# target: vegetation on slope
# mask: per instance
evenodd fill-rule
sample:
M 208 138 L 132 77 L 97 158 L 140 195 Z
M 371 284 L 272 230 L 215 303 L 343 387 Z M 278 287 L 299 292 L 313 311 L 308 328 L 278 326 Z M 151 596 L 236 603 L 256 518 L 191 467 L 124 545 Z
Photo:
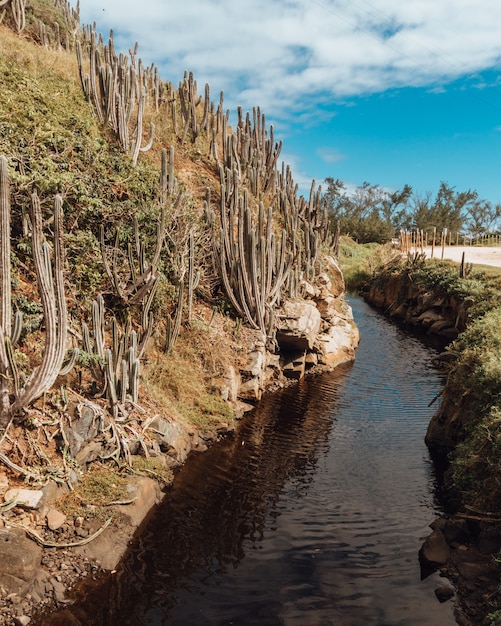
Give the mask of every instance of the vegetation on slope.
M 56 464 L 58 480 L 66 481 L 71 471 L 64 456 L 48 459 L 34 442 L 41 427 L 51 452 L 66 453 L 73 412 L 86 399 L 100 407 L 102 435 L 108 438 L 107 457 L 129 459 L 133 450 L 146 451 L 149 438 L 149 416 L 159 413 L 182 422 L 208 439 L 230 428 L 234 417 L 221 391 L 228 370 L 243 365 L 249 345 L 259 339 L 274 348 L 274 308 L 286 297 L 298 297 L 321 269 L 323 252 L 332 252 L 334 243 L 321 194 L 313 183 L 309 199 L 299 196 L 289 168 L 278 163 L 281 148 L 259 108 L 246 115 L 239 109 L 237 128 L 230 129 L 222 92 L 218 104 L 211 102 L 209 85 L 200 96 L 193 75 L 186 73 L 177 86 L 160 78 L 156 67 L 144 68 L 134 49 L 126 56 L 115 51 L 112 34 L 107 42 L 91 27 L 80 28 L 78 13 L 62 0 L 17 0 L 6 5 L 0 25 L 0 152 L 2 159 L 2 210 L 10 235 L 10 264 L 3 258 L 2 291 L 5 350 L 1 350 L 3 409 L 3 456 L 29 480 L 41 480 Z M 64 281 L 53 276 L 57 292 L 65 294 L 64 326 L 68 325 L 68 358 L 76 366 L 60 373 L 50 394 L 47 376 L 37 411 L 22 405 L 22 391 L 52 347 L 47 328 L 47 302 L 40 298 L 36 279 L 49 281 L 54 257 L 55 205 L 63 209 Z M 11 315 L 22 322 L 19 336 L 10 335 Z M 32 262 L 38 250 L 45 256 L 44 266 Z M 61 317 L 52 332 L 61 335 Z

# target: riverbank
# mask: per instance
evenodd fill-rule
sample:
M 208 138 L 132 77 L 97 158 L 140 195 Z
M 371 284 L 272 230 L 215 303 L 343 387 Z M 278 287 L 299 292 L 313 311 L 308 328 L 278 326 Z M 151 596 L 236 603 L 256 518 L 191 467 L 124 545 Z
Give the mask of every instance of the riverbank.
M 160 489 L 192 452 L 202 452 L 235 428 L 236 421 L 259 401 L 263 392 L 299 379 L 316 369 L 329 368 L 353 359 L 358 334 L 343 297 L 344 281 L 336 260 L 336 240 L 314 182 L 308 199 L 299 195 L 289 167 L 277 165 L 281 148 L 261 111 L 239 112 L 239 123 L 231 129 L 220 91 L 217 104 L 211 101 L 209 85 L 199 95 L 192 73 L 162 81 L 153 65 L 145 71 L 135 51 L 117 56 L 112 33 L 107 39 L 91 27 L 80 28 L 78 10 L 61 1 L 32 0 L 21 30 L 8 2 L 0 20 L 0 116 L 3 121 L 0 143 L 0 450 L 1 538 L 0 580 L 3 623 L 29 624 L 32 607 L 41 603 L 68 603 L 66 592 L 77 578 L 115 567 L 129 539 L 162 495 Z M 149 127 L 152 141 L 141 135 Z
M 501 544 L 501 494 L 499 488 L 499 447 L 501 440 L 500 421 L 501 339 L 499 333 L 500 326 L 501 274 L 494 268 L 498 266 L 498 249 L 477 249 L 475 255 L 466 248 L 465 264 L 460 266 L 447 260 L 425 260 L 419 255 L 411 255 L 407 261 L 392 259 L 368 280 L 364 297 L 387 313 L 430 334 L 439 334 L 452 341 L 437 360 L 446 375 L 446 385 L 426 433 L 426 443 L 437 465 L 443 472 L 443 489 L 451 508 L 451 515 L 434 523 L 432 533 L 423 547 L 422 560 L 423 564 L 440 569 L 454 581 L 463 598 L 465 615 L 471 624 L 489 624 L 491 612 L 498 618 L 500 572 L 495 563 Z M 463 249 L 445 249 L 444 254 L 461 260 Z M 485 269 L 490 264 L 494 269 Z

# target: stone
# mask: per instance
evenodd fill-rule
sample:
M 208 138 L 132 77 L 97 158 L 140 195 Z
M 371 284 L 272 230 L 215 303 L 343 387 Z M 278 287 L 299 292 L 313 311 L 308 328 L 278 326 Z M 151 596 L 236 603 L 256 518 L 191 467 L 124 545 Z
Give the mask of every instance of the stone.
M 38 490 L 14 488 L 7 491 L 4 496 L 4 501 L 8 502 L 12 500 L 16 500 L 16 505 L 19 506 L 30 509 L 35 509 L 39 508 L 42 502 L 43 495 L 43 491 Z
M 170 421 L 159 416 L 155 416 L 150 422 L 148 428 L 148 432 L 153 435 L 153 439 L 158 445 L 162 453 L 170 454 L 178 463 L 183 463 L 187 457 L 192 448 L 192 443 L 191 438 L 186 428 L 179 422 Z
M 324 260 L 324 266 L 327 273 L 330 279 L 330 291 L 333 296 L 337 297 L 345 293 L 345 283 L 343 273 L 339 264 L 334 257 L 330 256 L 326 256 Z
M 4 589 L 6 593 L 11 593 L 24 594 L 29 586 L 35 579 L 41 566 L 42 548 L 32 541 L 27 538 L 24 530 L 15 528 L 2 528 L 0 531 L 0 588 Z
M 103 443 L 101 441 L 93 440 L 81 448 L 76 455 L 75 458 L 78 464 L 82 467 L 90 463 L 98 458 L 102 453 L 104 449 Z
M 234 366 L 229 366 L 226 370 L 224 375 L 223 382 L 221 389 L 221 394 L 224 399 L 230 402 L 236 402 L 238 395 L 238 390 L 241 383 L 241 378 L 240 373 L 236 370 Z
M 262 372 L 264 368 L 265 364 L 265 353 L 264 349 L 262 350 L 255 350 L 248 355 L 248 359 L 246 365 L 242 368 L 241 372 L 245 375 L 249 375 L 253 377 L 258 377 Z
M 50 583 L 52 586 L 54 593 L 54 597 L 57 602 L 64 602 L 66 599 L 66 590 L 65 585 L 54 578 L 50 578 Z
M 326 365 L 339 364 L 354 359 L 354 351 L 357 342 L 354 341 L 355 332 L 353 327 L 350 323 L 340 319 L 338 324 L 330 327 L 327 333 L 319 334 L 315 342 L 315 348 L 319 355 L 319 362 Z
M 438 600 L 442 603 L 448 600 L 454 596 L 454 589 L 449 586 L 445 585 L 443 585 L 435 589 L 435 594 Z
M 277 327 L 276 338 L 281 350 L 300 351 L 312 349 L 321 324 L 321 315 L 314 303 L 303 301 L 286 301 L 282 307 L 276 312 Z
M 22 615 L 14 618 L 14 623 L 18 626 L 27 626 L 31 622 L 31 618 L 26 615 Z
M 69 425 L 65 425 L 65 439 L 67 440 L 71 456 L 75 458 L 82 448 L 96 438 L 98 434 L 98 418 L 102 413 L 101 408 L 96 404 L 88 402 L 77 405 L 74 411 L 75 417 L 70 421 Z
M 430 573 L 447 563 L 449 559 L 450 553 L 449 547 L 442 531 L 435 529 L 425 540 L 419 552 L 419 560 L 421 564 L 422 574 Z
M 50 530 L 54 531 L 62 527 L 66 522 L 66 515 L 59 511 L 55 509 L 50 509 L 47 514 L 46 518 L 47 520 L 47 524 Z
M 132 530 L 138 527 L 161 498 L 161 489 L 157 481 L 146 477 L 133 476 L 128 479 L 127 489 L 128 493 L 127 497 L 134 501 L 129 504 L 116 506 L 116 510 L 120 517 L 127 520 L 128 529 L 126 531 L 111 524 L 105 531 L 88 544 L 74 548 L 75 553 L 86 557 L 91 561 L 98 561 L 104 569 L 114 570 L 128 547 L 127 534 Z M 89 532 L 95 532 L 100 527 L 89 526 Z
M 242 383 L 239 388 L 238 397 L 241 400 L 253 401 L 257 401 L 261 399 L 262 394 L 261 377 L 254 377 Z

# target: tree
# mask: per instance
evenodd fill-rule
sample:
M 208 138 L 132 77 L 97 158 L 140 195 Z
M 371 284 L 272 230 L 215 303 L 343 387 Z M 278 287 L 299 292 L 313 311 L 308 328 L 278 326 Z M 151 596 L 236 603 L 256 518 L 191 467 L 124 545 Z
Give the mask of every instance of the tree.
M 467 226 L 470 233 L 474 236 L 478 236 L 495 231 L 501 218 L 501 203 L 493 206 L 489 201 L 483 200 L 477 200 L 468 206 Z
M 335 229 L 339 223 L 341 233 L 348 234 L 361 243 L 374 242 L 383 242 L 391 239 L 400 228 L 406 214 L 406 206 L 412 192 L 412 188 L 406 184 L 402 190 L 390 192 L 382 187 L 365 182 L 354 190 L 352 194 L 348 194 L 345 185 L 337 179 L 326 178 L 327 190 L 324 195 L 324 200 L 328 207 L 329 216 Z
M 439 190 L 435 199 L 432 204 L 430 193 L 414 198 L 412 216 L 412 227 L 418 230 L 429 231 L 436 227 L 437 232 L 441 232 L 447 229 L 452 232 L 457 232 L 461 230 L 465 221 L 468 210 L 477 200 L 478 195 L 476 191 L 455 192 L 453 188 L 448 186 L 446 182 L 441 182 Z

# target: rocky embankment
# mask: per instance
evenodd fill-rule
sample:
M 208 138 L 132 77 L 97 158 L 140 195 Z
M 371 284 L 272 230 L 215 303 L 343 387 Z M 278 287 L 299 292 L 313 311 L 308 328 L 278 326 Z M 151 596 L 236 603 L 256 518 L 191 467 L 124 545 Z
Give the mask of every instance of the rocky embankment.
M 466 303 L 453 295 L 438 294 L 410 281 L 407 274 L 400 273 L 386 275 L 381 281 L 376 281 L 369 285 L 364 293 L 364 298 L 372 305 L 382 310 L 386 314 L 432 334 L 441 336 L 448 340 L 455 339 L 466 326 L 467 307 Z
M 0 474 L 0 490 L 5 504 L 0 505 L 1 518 L 0 539 L 2 557 L 0 561 L 0 586 L 2 593 L 0 620 L 2 624 L 34 624 L 32 616 L 45 607 L 63 606 L 71 602 L 71 588 L 81 579 L 116 567 L 126 549 L 128 542 L 162 497 L 162 484 L 155 479 L 136 475 L 127 480 L 128 498 L 109 506 L 109 518 L 104 522 L 92 517 L 70 517 L 58 510 L 58 502 L 69 490 L 68 485 L 53 481 L 39 489 L 21 487 L 12 483 L 9 471 Z M 310 372 L 329 370 L 354 358 L 359 336 L 350 308 L 344 298 L 345 285 L 341 270 L 333 257 L 325 260 L 325 272 L 319 275 L 315 285 L 306 285 L 306 298 L 286 302 L 275 312 L 276 338 L 272 343 L 257 332 L 252 335 L 254 339 L 248 347 L 245 366 L 229 368 L 223 380 L 218 382 L 219 392 L 239 417 L 256 405 L 263 393 L 294 382 Z M 146 453 L 154 457 L 160 457 L 168 467 L 174 468 L 184 463 L 191 451 L 203 451 L 209 444 L 197 431 L 171 419 L 166 415 L 149 416 L 151 438 L 142 444 L 149 446 L 147 450 L 131 449 L 132 454 Z M 107 440 L 97 428 L 102 408 L 88 399 L 80 398 L 68 407 L 71 417 L 71 427 L 66 434 L 69 457 L 82 468 L 107 455 Z

